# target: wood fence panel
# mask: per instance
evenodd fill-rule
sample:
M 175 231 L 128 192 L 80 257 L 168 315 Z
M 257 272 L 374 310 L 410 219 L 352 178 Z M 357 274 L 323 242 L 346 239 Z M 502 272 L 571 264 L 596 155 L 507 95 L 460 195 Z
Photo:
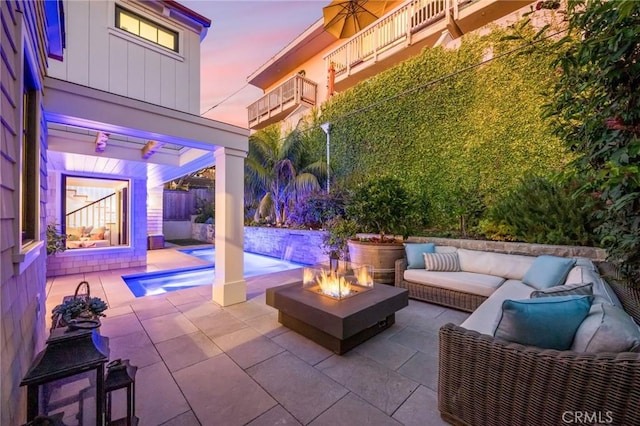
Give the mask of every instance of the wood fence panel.
M 190 220 L 191 215 L 197 214 L 198 200 L 204 200 L 212 203 L 215 197 L 213 189 L 203 188 L 196 188 L 188 191 L 170 190 L 164 190 L 163 199 L 163 220 Z

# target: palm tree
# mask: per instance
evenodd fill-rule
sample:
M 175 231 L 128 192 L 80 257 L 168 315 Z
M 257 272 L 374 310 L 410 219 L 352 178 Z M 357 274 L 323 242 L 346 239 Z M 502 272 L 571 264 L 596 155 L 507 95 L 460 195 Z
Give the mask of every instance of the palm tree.
M 276 126 L 271 126 L 249 137 L 249 152 L 245 164 L 245 184 L 246 203 L 258 205 L 254 218 L 257 222 L 261 218 L 266 218 L 277 225 L 284 224 L 293 205 L 300 196 L 321 188 L 320 179 L 326 175 L 326 162 L 313 158 L 308 149 L 308 143 L 303 133 L 295 129 L 286 135 L 284 139 L 280 139 L 280 128 Z

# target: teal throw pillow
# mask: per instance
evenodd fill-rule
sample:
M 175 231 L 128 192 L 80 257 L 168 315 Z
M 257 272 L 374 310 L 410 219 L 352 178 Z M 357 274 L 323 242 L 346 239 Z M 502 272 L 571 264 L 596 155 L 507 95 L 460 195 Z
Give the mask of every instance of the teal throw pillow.
M 494 333 L 495 337 L 524 345 L 548 349 L 566 350 L 570 348 L 577 330 L 589 313 L 593 296 L 558 296 L 519 300 L 504 300 L 502 307 L 502 315 Z
M 576 263 L 576 259 L 545 255 L 537 257 L 527 271 L 522 280 L 526 284 L 540 290 L 564 284 L 567 276 Z
M 407 260 L 407 269 L 425 269 L 424 253 L 435 253 L 435 243 L 404 243 L 405 248 Z

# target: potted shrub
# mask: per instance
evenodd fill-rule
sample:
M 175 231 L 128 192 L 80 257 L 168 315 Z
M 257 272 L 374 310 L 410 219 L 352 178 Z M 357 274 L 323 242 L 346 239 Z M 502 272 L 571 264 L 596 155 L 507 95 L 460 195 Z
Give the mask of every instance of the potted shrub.
M 75 324 L 76 328 L 95 328 L 100 326 L 99 317 L 105 317 L 104 311 L 109 307 L 100 297 L 91 297 L 90 292 L 90 287 L 88 281 L 81 281 L 78 285 L 73 296 L 68 296 L 64 297 L 62 303 L 54 307 L 52 313 L 52 329 L 71 325 L 76 320 L 82 323 Z
M 349 239 L 348 244 L 349 254 L 351 262 L 362 264 L 369 264 L 373 266 L 374 280 L 379 283 L 393 284 L 395 276 L 395 261 L 403 257 L 405 253 L 403 243 L 404 239 L 421 223 L 422 216 L 419 212 L 417 198 L 408 192 L 400 178 L 393 176 L 379 176 L 357 187 L 348 201 L 346 208 L 347 217 L 357 223 L 360 232 L 376 234 L 375 236 L 355 237 Z
M 66 248 L 66 236 L 58 231 L 58 227 L 55 223 L 51 223 L 47 225 L 46 231 L 47 245 L 46 244 L 47 251 L 47 255 L 54 255 L 58 253 L 64 252 Z
M 324 238 L 323 242 L 324 252 L 329 255 L 330 260 L 349 260 L 348 258 L 347 243 L 350 237 L 354 236 L 358 230 L 357 225 L 354 221 L 348 220 L 341 216 L 337 216 L 329 220 L 326 226 L 327 233 Z
M 68 325 L 73 319 L 93 319 L 93 320 L 106 316 L 103 312 L 108 308 L 107 304 L 101 299 L 97 297 L 89 297 L 88 299 L 76 298 L 70 298 L 58 305 L 53 310 L 53 314 L 62 320 L 56 326 L 63 326 Z

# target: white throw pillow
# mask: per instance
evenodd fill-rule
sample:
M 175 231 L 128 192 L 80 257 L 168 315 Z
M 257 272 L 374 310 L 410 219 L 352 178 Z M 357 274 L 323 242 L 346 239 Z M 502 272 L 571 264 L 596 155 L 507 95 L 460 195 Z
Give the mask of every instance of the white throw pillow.
M 425 269 L 429 271 L 454 272 L 460 271 L 460 267 L 459 263 L 458 254 L 454 252 L 455 253 L 424 253 Z

